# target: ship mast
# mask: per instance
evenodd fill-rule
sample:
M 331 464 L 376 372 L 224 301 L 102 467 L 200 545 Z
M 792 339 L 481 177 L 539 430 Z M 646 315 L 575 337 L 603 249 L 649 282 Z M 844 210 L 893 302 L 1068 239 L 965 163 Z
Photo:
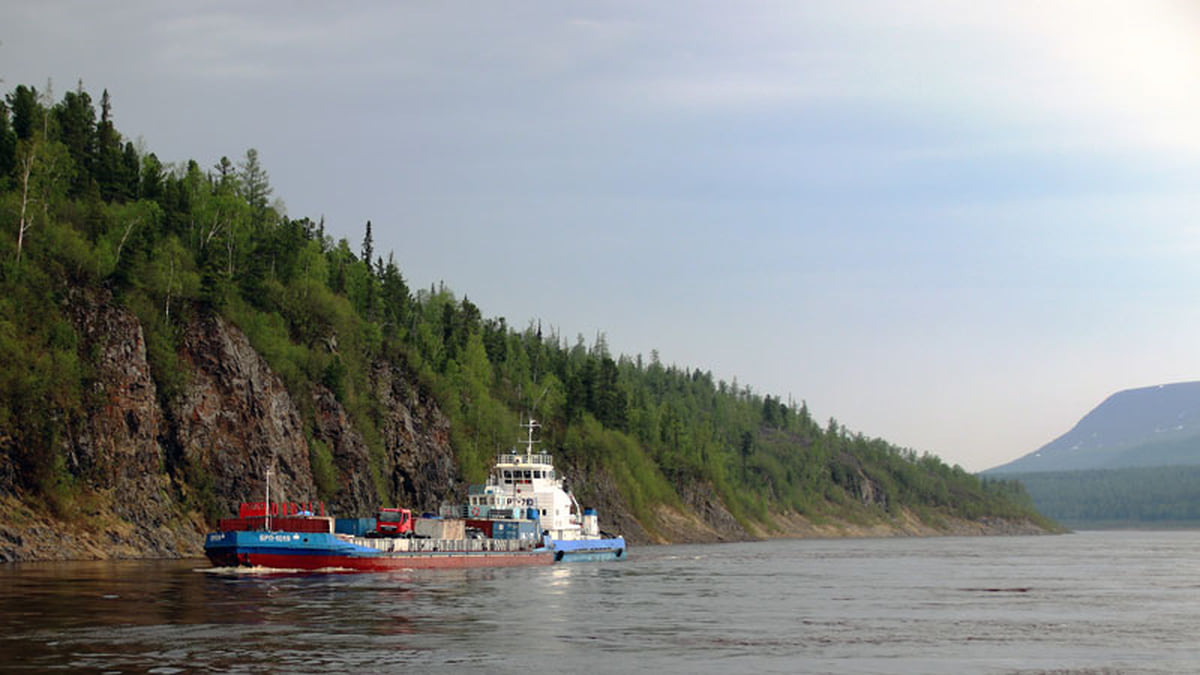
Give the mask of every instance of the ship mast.
M 542 426 L 534 419 L 530 417 L 528 423 L 521 425 L 526 428 L 528 436 L 526 443 L 527 446 L 526 451 L 526 455 L 533 455 L 533 447 L 536 443 L 540 443 L 540 441 L 534 441 L 533 438 L 534 429 Z
M 265 514 L 266 518 L 265 522 L 266 530 L 271 532 L 271 513 L 270 490 L 270 480 L 272 472 L 271 468 L 269 466 L 266 470 L 266 510 Z

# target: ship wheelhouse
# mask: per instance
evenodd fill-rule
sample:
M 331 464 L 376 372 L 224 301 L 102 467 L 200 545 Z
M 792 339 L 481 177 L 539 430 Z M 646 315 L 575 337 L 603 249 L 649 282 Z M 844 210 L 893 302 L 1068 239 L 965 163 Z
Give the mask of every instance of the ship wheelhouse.
M 583 537 L 582 510 L 572 495 L 563 487 L 563 483 L 556 471 L 550 454 L 536 452 L 534 446 L 539 442 L 533 440 L 533 430 L 541 425 L 531 419 L 524 427 L 529 431 L 523 449 L 515 449 L 499 455 L 484 486 L 472 486 L 468 499 L 468 514 L 472 517 L 494 517 L 496 511 L 510 510 L 515 515 L 535 508 L 543 530 L 553 539 L 573 540 Z

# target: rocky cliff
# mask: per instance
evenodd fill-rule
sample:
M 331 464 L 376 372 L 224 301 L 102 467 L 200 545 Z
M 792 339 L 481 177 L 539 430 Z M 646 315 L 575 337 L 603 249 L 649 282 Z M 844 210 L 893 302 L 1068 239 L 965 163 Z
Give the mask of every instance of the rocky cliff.
M 55 503 L 24 503 L 9 479 L 0 489 L 0 560 L 200 556 L 203 532 L 214 518 L 236 513 L 238 503 L 263 499 L 266 470 L 273 467 L 272 491 L 280 500 L 317 500 L 309 438 L 331 449 L 338 494 L 331 507 L 340 514 L 369 515 L 385 501 L 430 511 L 457 493 L 460 483 L 449 440 L 449 424 L 428 395 L 415 386 L 399 366 L 379 362 L 371 373 L 382 402 L 382 453 L 370 451 L 331 391 L 319 386 L 310 394 L 314 421 L 308 429 L 293 396 L 237 327 L 217 315 L 202 312 L 186 325 L 178 360 L 182 390 L 165 403 L 158 394 L 148 361 L 143 331 L 136 317 L 101 291 L 78 291 L 68 301 L 79 339 L 79 352 L 90 373 L 84 417 L 66 420 L 59 438 L 74 484 L 65 486 Z
M 280 500 L 314 501 L 322 490 L 335 495 L 330 506 L 339 515 L 368 516 L 382 505 L 401 505 L 432 512 L 444 501 L 461 502 L 467 491 L 450 445 L 450 423 L 431 395 L 399 364 L 379 360 L 370 369 L 376 439 L 366 440 L 332 390 L 316 384 L 298 400 L 237 327 L 217 314 L 196 310 L 183 328 L 169 397 L 155 387 L 163 373 L 152 373 L 142 324 L 104 290 L 75 290 L 67 300 L 87 384 L 83 413 L 64 417 L 57 437 L 66 465 L 62 473 L 70 477 L 46 498 L 27 501 L 16 487 L 11 439 L 0 432 L 0 561 L 140 557 L 186 557 L 202 555 L 203 534 L 217 518 L 235 513 L 240 502 L 262 500 L 267 469 L 273 469 L 272 493 Z M 736 520 L 710 484 L 675 480 L 679 502 L 635 518 L 612 477 L 596 466 L 575 465 L 570 456 L 558 456 L 561 471 L 582 502 L 599 509 L 603 530 L 623 533 L 632 544 L 742 540 L 764 536 L 827 536 L 864 534 L 1009 533 L 1041 530 L 1030 523 L 949 522 L 932 526 L 910 516 L 864 527 L 827 518 L 817 525 L 803 517 L 780 514 L 772 532 L 759 531 Z M 840 472 L 849 495 L 865 505 L 885 503 L 883 492 L 857 465 Z

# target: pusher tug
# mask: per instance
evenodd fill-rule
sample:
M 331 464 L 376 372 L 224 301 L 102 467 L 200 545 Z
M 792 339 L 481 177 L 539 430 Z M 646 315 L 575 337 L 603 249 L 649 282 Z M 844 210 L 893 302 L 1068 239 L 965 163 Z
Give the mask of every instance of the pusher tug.
M 559 562 L 621 560 L 627 555 L 626 542 L 622 536 L 599 531 L 597 512 L 591 508 L 581 509 L 573 494 L 567 489 L 555 470 L 551 454 L 535 452 L 534 430 L 541 426 L 532 418 L 523 427 L 527 432 L 523 450 L 517 448 L 499 455 L 485 485 L 470 486 L 468 503 L 464 508 L 468 527 L 477 527 L 487 533 L 490 521 L 498 516 L 503 517 L 515 512 L 525 512 L 539 518 L 542 531 L 547 538 L 555 560 Z

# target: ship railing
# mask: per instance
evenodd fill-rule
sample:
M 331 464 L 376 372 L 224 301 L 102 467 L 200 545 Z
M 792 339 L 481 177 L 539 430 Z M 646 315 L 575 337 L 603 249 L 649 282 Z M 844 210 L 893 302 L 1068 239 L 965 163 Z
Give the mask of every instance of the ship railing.
M 497 458 L 497 464 L 535 464 L 552 465 L 552 456 L 549 454 L 507 453 L 501 453 Z
M 384 552 L 510 552 L 529 550 L 537 547 L 541 540 L 525 539 L 426 539 L 386 538 L 356 538 L 355 543 Z

